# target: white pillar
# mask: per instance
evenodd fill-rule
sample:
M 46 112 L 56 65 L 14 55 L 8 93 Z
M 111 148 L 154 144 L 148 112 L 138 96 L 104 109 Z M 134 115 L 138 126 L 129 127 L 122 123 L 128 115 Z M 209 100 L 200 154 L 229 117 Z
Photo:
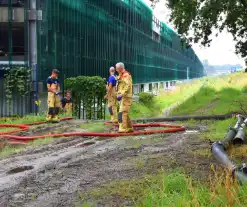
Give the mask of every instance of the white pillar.
M 149 84 L 144 84 L 144 92 L 148 92 L 149 90 Z
M 134 94 L 138 94 L 140 91 L 140 85 L 136 84 L 137 85 L 133 85 L 133 92 Z
M 189 80 L 189 67 L 187 67 L 187 80 Z

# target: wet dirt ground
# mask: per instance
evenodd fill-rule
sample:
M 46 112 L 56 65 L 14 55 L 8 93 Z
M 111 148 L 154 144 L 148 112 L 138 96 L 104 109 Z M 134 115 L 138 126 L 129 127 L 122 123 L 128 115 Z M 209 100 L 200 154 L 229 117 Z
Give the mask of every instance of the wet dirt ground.
M 160 134 L 144 136 L 139 136 L 102 139 L 95 137 L 75 137 L 59 139 L 50 144 L 35 148 L 29 148 L 19 154 L 15 154 L 0 160 L 0 207 L 10 206 L 27 207 L 53 207 L 58 206 L 65 207 L 74 206 L 78 199 L 78 193 L 84 192 L 115 180 L 134 178 L 150 173 L 156 172 L 162 167 L 165 169 L 174 169 L 180 167 L 184 167 L 185 171 L 196 179 L 200 179 L 209 175 L 210 163 L 216 162 L 211 158 L 206 158 L 202 156 L 195 156 L 192 152 L 199 148 L 209 148 L 209 143 L 198 138 L 198 134 L 194 131 L 188 130 L 187 132 L 183 132 L 171 134 Z M 62 133 L 72 131 L 86 131 L 79 128 L 80 123 L 70 121 L 52 125 L 39 126 L 29 132 L 21 133 L 24 135 L 33 135 L 46 134 L 53 131 Z M 137 158 L 142 160 L 143 164 L 143 168 L 138 168 L 135 161 Z M 98 206 L 109 206 L 108 201 L 101 200 Z M 80 146 L 80 143 L 90 142 L 88 146 Z M 196 130 L 204 130 L 198 126 Z

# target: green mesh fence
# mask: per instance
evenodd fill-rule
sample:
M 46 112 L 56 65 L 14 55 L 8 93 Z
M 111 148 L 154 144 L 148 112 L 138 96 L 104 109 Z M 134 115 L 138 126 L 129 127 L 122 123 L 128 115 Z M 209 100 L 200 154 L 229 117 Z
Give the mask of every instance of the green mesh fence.
M 180 41 L 176 34 L 163 23 L 159 22 L 153 18 L 152 10 L 139 0 L 75 0 L 71 1 L 67 0 L 38 0 L 38 6 L 43 12 L 43 20 L 38 23 L 38 52 L 39 80 L 45 80 L 50 73 L 51 69 L 55 67 L 61 71 L 62 78 L 81 75 L 98 75 L 104 77 L 108 77 L 108 68 L 116 63 L 120 61 L 125 63 L 126 67 L 132 74 L 134 83 L 141 83 L 170 80 L 183 79 L 187 79 L 187 67 L 189 67 L 189 78 L 194 78 L 203 76 L 203 68 L 201 63 L 192 49 L 182 49 L 180 45 Z M 153 23 L 160 29 L 160 36 L 152 31 Z
M 176 34 L 165 24 L 156 20 L 153 16 L 152 10 L 140 0 L 37 0 L 37 9 L 42 10 L 43 21 L 38 21 L 38 50 L 37 54 L 38 58 L 38 77 L 39 81 L 45 81 L 52 68 L 58 68 L 61 72 L 62 83 L 64 78 L 81 75 L 86 75 L 90 76 L 97 75 L 104 77 L 108 77 L 108 68 L 120 61 L 125 63 L 126 67 L 132 74 L 134 83 L 142 83 L 171 80 L 187 79 L 187 68 L 189 71 L 189 78 L 194 78 L 203 76 L 203 66 L 192 49 L 181 48 L 180 40 Z M 21 6 L 17 6 L 15 2 L 21 2 L 14 0 L 3 0 L 0 6 L 8 8 L 8 20 L 4 23 L 0 22 L 0 50 L 4 49 L 4 56 L 0 56 L 0 66 L 3 61 L 8 61 L 9 65 L 16 62 L 28 65 L 28 22 L 27 18 L 28 0 L 25 0 Z M 23 8 L 23 21 L 19 22 L 12 19 L 14 10 Z M 159 30 L 156 34 L 153 30 L 154 26 Z

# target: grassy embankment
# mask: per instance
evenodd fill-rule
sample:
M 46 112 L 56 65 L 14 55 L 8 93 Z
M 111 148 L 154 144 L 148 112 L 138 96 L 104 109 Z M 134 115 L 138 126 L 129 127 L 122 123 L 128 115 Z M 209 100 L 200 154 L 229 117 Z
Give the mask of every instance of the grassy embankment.
M 185 115 L 189 114 L 204 115 L 209 115 L 224 114 L 234 112 L 239 112 L 244 113 L 247 109 L 246 99 L 247 95 L 247 73 L 241 73 L 236 73 L 226 76 L 215 78 L 211 78 L 206 81 L 205 87 L 198 91 L 191 97 L 184 102 L 176 108 L 173 112 L 174 115 Z
M 167 108 L 173 105 L 176 105 L 176 109 L 172 110 L 172 115 L 210 115 L 225 114 L 233 112 L 243 112 L 243 110 L 247 112 L 247 103 L 246 99 L 247 95 L 247 74 L 241 73 L 235 73 L 233 74 L 219 77 L 211 78 L 205 78 L 198 80 L 192 81 L 191 83 L 178 85 L 175 90 L 167 92 L 161 92 L 160 96 L 154 98 L 153 102 L 148 104 L 138 103 L 134 103 L 131 110 L 131 114 L 133 118 L 140 117 L 144 117 L 164 115 L 161 113 Z
M 192 206 L 204 207 L 209 206 L 246 206 L 247 202 L 246 198 L 247 192 L 247 186 L 240 187 L 235 183 L 233 183 L 230 177 L 227 173 L 220 173 L 215 172 L 213 177 L 211 177 L 209 183 L 199 183 L 186 175 L 180 171 L 174 173 L 175 172 L 162 172 L 155 175 L 151 175 L 137 179 L 122 181 L 118 181 L 102 186 L 101 188 L 90 191 L 88 195 L 82 194 L 82 200 L 89 197 L 93 200 L 97 201 L 106 197 L 115 197 L 131 201 L 135 206 L 142 207 L 171 206 L 175 207 Z M 224 76 L 216 78 L 209 78 L 205 83 L 204 87 L 200 89 L 204 80 L 195 81 L 191 84 L 178 86 L 176 90 L 168 93 L 163 93 L 160 97 L 156 97 L 149 105 L 154 107 L 147 109 L 145 105 L 135 103 L 132 109 L 133 117 L 140 114 L 146 118 L 149 114 L 156 115 L 160 115 L 161 110 L 173 104 L 180 102 L 176 108 L 170 113 L 173 115 L 206 115 L 225 114 L 233 112 L 239 112 L 243 114 L 247 111 L 247 105 L 245 101 L 247 97 L 247 74 L 240 73 L 236 73 L 228 76 Z M 203 121 L 209 126 L 206 132 L 200 133 L 199 138 L 204 139 L 219 140 L 223 138 L 229 126 L 234 125 L 237 120 L 233 118 L 222 121 Z M 230 153 L 235 157 L 239 157 L 246 160 L 247 149 L 244 145 L 243 147 L 232 149 Z M 211 156 L 210 148 L 206 150 L 195 152 L 195 156 L 203 156 L 207 157 Z M 84 202 L 83 207 L 94 206 L 93 202 L 90 203 Z M 193 126 L 199 122 L 194 121 L 190 121 L 186 123 Z
M 205 81 L 205 77 L 201 79 L 192 81 L 192 82 L 185 84 L 181 84 L 176 86 L 176 90 L 173 90 L 164 92 L 164 91 L 160 92 L 160 96 L 153 97 L 153 99 L 149 101 L 142 101 L 142 99 L 141 98 L 139 103 L 135 102 L 134 101 L 132 106 L 130 114 L 133 119 L 137 118 L 146 117 L 163 116 L 164 114 L 165 109 L 183 102 L 191 97 L 199 91 Z

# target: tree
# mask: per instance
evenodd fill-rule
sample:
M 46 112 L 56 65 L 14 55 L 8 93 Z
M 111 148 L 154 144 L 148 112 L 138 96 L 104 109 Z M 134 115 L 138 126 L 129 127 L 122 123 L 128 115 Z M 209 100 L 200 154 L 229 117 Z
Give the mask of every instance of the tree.
M 188 44 L 193 42 L 202 44 L 204 46 L 210 46 L 212 39 L 212 30 L 217 31 L 216 36 L 225 29 L 232 34 L 234 39 L 236 42 L 236 53 L 241 55 L 241 57 L 245 59 L 247 65 L 247 0 L 167 0 L 167 6 L 171 11 L 170 22 L 173 23 L 178 32 L 181 36 L 184 41 L 185 38 L 188 42 Z M 153 6 L 161 0 L 150 0 L 153 4 Z M 192 35 L 189 35 L 189 31 L 192 31 Z

